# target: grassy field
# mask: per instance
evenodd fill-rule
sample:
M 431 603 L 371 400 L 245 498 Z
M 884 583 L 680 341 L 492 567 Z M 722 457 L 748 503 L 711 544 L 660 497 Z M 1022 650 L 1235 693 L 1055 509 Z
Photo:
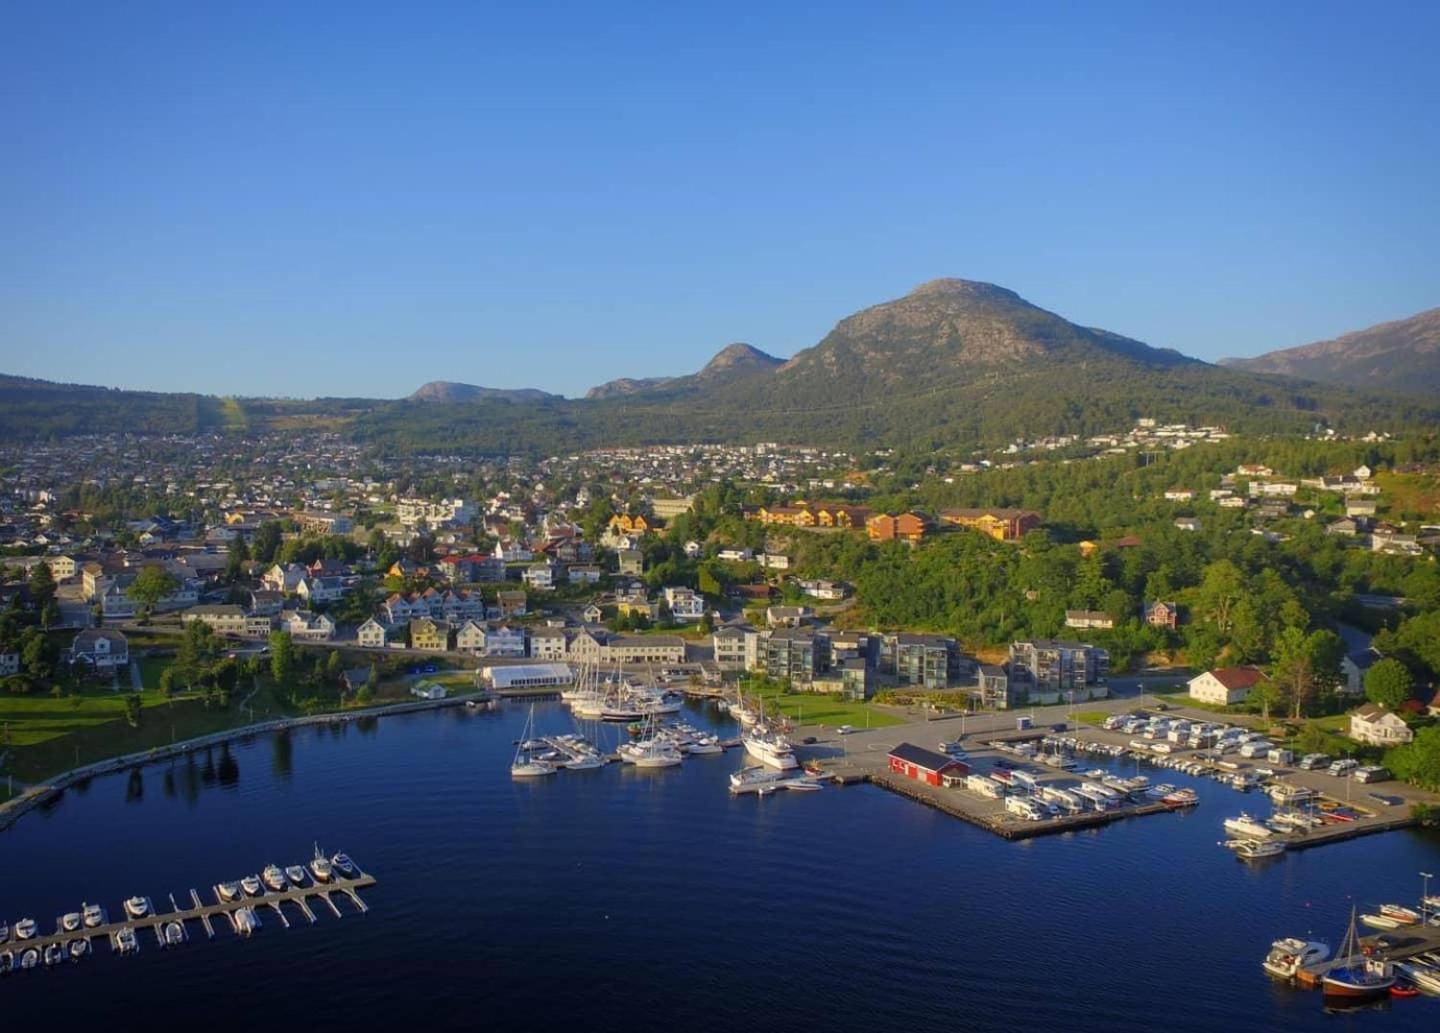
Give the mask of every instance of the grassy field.
M 902 719 L 868 704 L 846 701 L 823 695 L 804 693 L 794 693 L 781 695 L 764 695 L 766 711 L 772 713 L 777 710 L 788 718 L 807 724 L 817 724 L 832 727 L 848 724 L 856 728 L 893 726 L 904 723 Z
M 1404 518 L 1428 519 L 1440 512 L 1440 477 L 1427 474 L 1409 474 L 1379 473 L 1374 480 L 1382 489 L 1389 504 L 1389 511 Z
M 155 689 L 141 693 L 142 711 L 138 728 L 131 728 L 126 720 L 122 693 L 102 691 L 56 699 L 49 696 L 0 696 L 0 721 L 9 733 L 9 755 L 2 771 L 24 782 L 34 782 L 76 766 L 216 732 L 267 719 L 291 715 L 296 711 L 263 685 L 247 709 L 208 707 L 197 697 L 179 697 L 169 701 Z

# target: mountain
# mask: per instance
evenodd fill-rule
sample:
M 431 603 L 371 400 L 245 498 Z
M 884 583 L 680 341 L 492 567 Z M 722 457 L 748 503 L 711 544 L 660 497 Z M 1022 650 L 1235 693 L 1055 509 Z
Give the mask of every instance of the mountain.
M 1440 391 L 1440 307 L 1404 319 L 1387 322 L 1325 341 L 1275 351 L 1251 358 L 1221 359 L 1221 365 L 1237 369 L 1282 374 L 1316 381 L 1377 390 L 1389 390 L 1433 396 Z
M 781 366 L 785 362 L 746 343 L 738 342 L 728 345 L 719 352 L 697 373 L 687 376 L 675 377 L 619 378 L 590 389 L 584 397 L 591 401 L 663 391 L 671 392 L 715 384 L 746 376 L 751 373 L 769 371 Z
M 499 389 L 448 381 L 432 381 L 421 386 L 409 396 L 409 401 L 449 403 L 468 403 L 482 401 L 505 401 L 513 403 L 523 403 L 553 400 L 562 397 L 537 389 L 528 388 L 518 389 Z

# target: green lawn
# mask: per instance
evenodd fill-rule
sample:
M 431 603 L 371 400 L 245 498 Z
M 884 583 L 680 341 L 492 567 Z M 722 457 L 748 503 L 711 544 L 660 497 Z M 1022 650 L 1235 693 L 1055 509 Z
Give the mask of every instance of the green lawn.
M 274 697 L 268 687 L 263 687 L 243 713 L 234 703 L 230 708 L 206 707 L 202 699 L 182 696 L 169 701 L 154 689 L 142 693 L 142 714 L 138 729 L 127 724 L 122 694 L 104 690 L 56 699 L 48 695 L 28 696 L 0 695 L 0 723 L 8 730 L 10 755 L 1 772 L 24 782 L 35 782 L 76 766 L 252 723 L 295 713 L 287 703 Z
M 832 727 L 848 724 L 856 728 L 893 726 L 904 723 L 903 719 L 865 703 L 845 701 L 821 694 L 794 693 L 783 695 L 768 694 L 763 697 L 768 713 L 778 708 L 781 713 L 799 723 Z

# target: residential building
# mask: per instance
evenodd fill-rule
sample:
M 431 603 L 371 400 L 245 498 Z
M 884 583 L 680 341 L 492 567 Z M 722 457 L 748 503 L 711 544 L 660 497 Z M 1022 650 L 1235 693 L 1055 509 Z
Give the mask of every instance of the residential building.
M 677 636 L 656 635 L 650 636 L 616 636 L 602 629 L 588 629 L 577 633 L 571 641 L 568 651 L 568 659 L 592 663 L 625 663 L 629 664 L 652 663 L 683 663 L 685 659 L 685 642 Z
M 486 630 L 482 623 L 473 620 L 466 620 L 458 628 L 455 639 L 455 648 L 460 651 L 483 656 L 486 644 Z
M 308 570 L 300 564 L 294 563 L 283 566 L 277 563 L 271 566 L 261 577 L 262 587 L 287 595 L 294 594 L 302 581 L 308 577 Z
M 790 606 L 778 605 L 768 607 L 766 611 L 766 622 L 769 627 L 798 627 L 812 615 L 810 608 L 803 606 Z
M 1065 627 L 1084 629 L 1114 629 L 1114 619 L 1108 614 L 1102 611 L 1076 610 L 1066 610 Z
M 978 668 L 978 677 L 982 703 L 987 706 L 992 706 L 998 709 L 1008 709 L 1015 702 L 1010 695 L 1008 673 L 1005 667 L 998 665 L 984 664 Z
M 1041 525 L 1041 517 L 1032 511 L 1006 508 L 988 508 L 984 509 L 952 509 L 941 512 L 940 517 L 943 523 L 975 530 L 1002 541 L 1017 541 L 1029 531 Z
M 805 595 L 824 601 L 834 601 L 843 600 L 848 594 L 848 588 L 841 583 L 823 579 L 806 579 L 799 582 L 800 588 Z
M 807 685 L 817 675 L 828 669 L 830 661 L 828 636 L 813 628 L 782 628 L 771 633 L 765 647 L 764 670 L 768 677 L 789 679 L 794 685 Z
M 954 640 L 935 635 L 901 633 L 886 637 L 884 647 L 891 653 L 886 668 L 893 671 L 899 684 L 923 686 L 928 689 L 945 689 L 952 679 L 958 676 L 959 652 Z
M 463 499 L 442 499 L 435 502 L 417 498 L 403 498 L 396 501 L 396 516 L 400 523 L 408 527 L 413 527 L 424 524 L 434 527 L 445 525 L 462 526 L 475 522 L 479 517 L 479 512 L 474 503 Z
M 712 646 L 715 663 L 727 669 L 743 669 L 746 665 L 746 634 L 744 628 L 735 626 L 717 629 L 712 636 Z
M 1371 703 L 1367 703 L 1351 713 L 1349 736 L 1356 741 L 1373 745 L 1388 747 L 1410 743 L 1414 738 L 1414 732 L 1398 715 L 1384 707 Z
M 914 544 L 920 542 L 930 530 L 930 520 L 922 514 L 911 511 L 894 515 L 881 513 L 871 516 L 866 523 L 867 534 L 871 540 L 881 542 L 898 540 Z
M 374 648 L 384 648 L 387 644 L 389 633 L 388 627 L 372 617 L 361 624 L 357 630 L 357 644 L 363 647 Z
M 643 551 L 636 549 L 621 549 L 618 553 L 618 573 L 623 576 L 642 576 L 644 569 L 644 562 Z
M 664 592 L 664 599 L 675 621 L 687 623 L 699 621 L 703 618 L 705 611 L 705 602 L 703 596 L 688 588 L 682 587 L 665 587 Z
M 653 529 L 651 524 L 643 514 L 630 515 L 626 514 L 614 514 L 609 522 L 607 529 L 611 535 L 642 536 L 649 533 Z
M 558 628 L 541 627 L 532 629 L 529 636 L 529 656 L 534 659 L 548 661 L 563 661 L 567 654 L 567 637 L 564 631 Z
M 72 663 L 83 664 L 98 672 L 110 672 L 129 665 L 128 640 L 121 632 L 109 629 L 87 629 L 78 633 L 72 644 L 70 654 Z
M 525 583 L 530 589 L 538 591 L 549 591 L 554 589 L 556 581 L 554 564 L 541 562 L 532 564 L 523 570 L 522 577 Z
M 656 518 L 667 521 L 690 511 L 693 507 L 695 496 L 689 495 L 678 498 L 652 498 L 650 502 L 651 509 Z
M 348 535 L 354 530 L 353 519 L 347 515 L 320 511 L 305 511 L 294 514 L 294 518 L 298 525 L 302 534 L 311 535 Z
M 1151 626 L 1162 627 L 1174 630 L 1178 627 L 1179 611 L 1176 603 L 1168 601 L 1155 601 L 1144 604 L 1143 615 L 1145 622 Z
M 296 595 L 312 604 L 323 604 L 341 600 L 349 589 L 344 577 L 308 577 L 301 580 L 296 588 Z
M 1190 680 L 1188 687 L 1189 696 L 1197 701 L 1215 705 L 1231 705 L 1245 701 L 1256 686 L 1267 679 L 1264 672 L 1254 667 L 1246 666 L 1220 669 L 1205 672 Z
M 414 650 L 429 652 L 445 652 L 451 647 L 451 629 L 448 624 L 425 617 L 409 621 L 409 647 Z
M 261 639 L 267 637 L 273 629 L 271 616 L 250 614 L 242 606 L 231 604 L 207 604 L 192 607 L 181 614 L 182 623 L 197 620 L 207 623 L 215 634 L 236 637 Z
M 1372 647 L 1347 654 L 1341 661 L 1341 671 L 1344 681 L 1336 687 L 1337 693 L 1358 696 L 1364 696 L 1364 678 L 1369 669 L 1379 660 L 1384 657 Z
M 520 590 L 505 590 L 497 593 L 497 603 L 502 619 L 517 616 L 524 616 L 527 612 L 527 598 L 525 592 Z
M 729 547 L 718 550 L 715 558 L 727 562 L 753 562 L 755 558 L 754 551 L 747 547 L 739 548 Z
M 270 617 L 278 616 L 283 608 L 284 598 L 280 592 L 266 589 L 261 589 L 250 592 L 250 612 L 256 615 Z
M 1014 683 L 1025 682 L 1024 688 L 1031 702 L 1057 702 L 1066 694 L 1104 695 L 1109 666 L 1108 652 L 1102 648 L 1088 644 L 1047 640 L 1012 642 L 1009 651 L 1009 679 L 1013 688 L 1019 688 Z
M 280 629 L 290 632 L 292 639 L 298 641 L 329 641 L 334 637 L 335 624 L 327 615 L 296 610 L 285 614 L 279 621 Z
M 485 635 L 485 655 L 489 657 L 521 658 L 527 656 L 526 633 L 522 627 L 512 627 L 504 624 L 500 624 L 487 629 Z

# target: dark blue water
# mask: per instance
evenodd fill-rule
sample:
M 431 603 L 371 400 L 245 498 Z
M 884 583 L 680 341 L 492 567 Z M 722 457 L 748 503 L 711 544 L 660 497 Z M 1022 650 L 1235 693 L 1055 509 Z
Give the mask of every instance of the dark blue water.
M 1203 800 L 1194 812 L 1126 821 L 1097 831 L 1012 844 L 871 786 L 733 799 L 724 784 L 740 757 L 693 758 L 677 769 L 642 772 L 626 765 L 515 783 L 507 769 L 526 712 L 517 706 L 495 714 L 448 711 L 266 738 L 96 781 L 0 835 L 0 915 L 34 915 L 48 931 L 57 914 L 92 899 L 118 913 L 121 899 L 136 892 L 156 899 L 309 857 L 313 841 L 347 852 L 382 881 L 366 893 L 371 912 L 284 930 L 267 910 L 261 934 L 246 942 L 228 934 L 162 953 L 147 932 L 138 958 L 116 959 L 104 951 L 78 965 L 14 975 L 0 982 L 0 1013 L 7 1028 L 65 1020 L 64 1029 L 144 1015 L 163 1023 L 365 1029 L 402 1023 L 420 1028 L 536 1028 L 558 1022 L 590 1030 L 1005 1030 L 1056 1027 L 1102 1030 L 1435 1030 L 1440 1002 L 1420 998 L 1348 1015 L 1326 1015 L 1319 996 L 1274 986 L 1258 968 L 1272 938 L 1312 932 L 1338 943 L 1353 900 L 1413 900 L 1440 856 L 1440 836 L 1418 832 L 1391 833 L 1246 866 L 1218 847 L 1221 818 L 1259 800 L 1169 771 L 1163 780 L 1196 786 Z M 550 703 L 536 708 L 539 730 L 569 730 L 568 711 Z

